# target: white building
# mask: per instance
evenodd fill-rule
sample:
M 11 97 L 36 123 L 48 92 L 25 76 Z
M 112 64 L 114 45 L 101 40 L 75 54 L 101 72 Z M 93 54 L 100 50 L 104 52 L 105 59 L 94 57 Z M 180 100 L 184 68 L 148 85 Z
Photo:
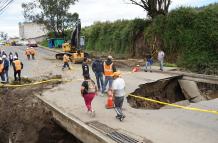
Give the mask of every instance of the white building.
M 38 42 L 42 41 L 45 37 L 48 32 L 48 31 L 44 25 L 43 24 L 39 24 L 30 22 L 26 22 L 22 23 L 19 23 L 19 31 L 20 39 L 28 40 L 32 40 L 32 39 Z

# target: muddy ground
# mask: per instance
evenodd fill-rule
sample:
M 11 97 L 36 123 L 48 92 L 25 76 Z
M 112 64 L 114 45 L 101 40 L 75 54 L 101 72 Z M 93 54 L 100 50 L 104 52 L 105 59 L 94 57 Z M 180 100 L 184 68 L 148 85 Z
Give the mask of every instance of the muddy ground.
M 43 104 L 39 102 L 34 94 L 36 93 L 40 94 L 45 89 L 51 88 L 56 85 L 42 85 L 38 86 L 13 89 L 5 88 L 0 88 L 0 143 L 9 143 L 7 142 L 16 143 L 81 143 L 80 141 L 70 134 L 57 125 L 54 121 L 51 113 L 45 108 Z
M 168 103 L 173 103 L 181 101 L 186 99 L 185 98 L 184 95 L 183 95 L 180 87 L 178 81 L 179 78 L 182 78 L 180 77 L 172 77 L 174 78 L 162 79 L 164 80 L 159 80 L 155 82 L 148 83 L 140 85 L 138 89 L 137 89 L 131 94 L 135 95 L 152 99 L 165 102 Z M 135 97 L 128 96 L 127 99 L 131 107 L 135 108 L 154 109 L 159 109 L 165 105 L 148 101 L 134 98 Z

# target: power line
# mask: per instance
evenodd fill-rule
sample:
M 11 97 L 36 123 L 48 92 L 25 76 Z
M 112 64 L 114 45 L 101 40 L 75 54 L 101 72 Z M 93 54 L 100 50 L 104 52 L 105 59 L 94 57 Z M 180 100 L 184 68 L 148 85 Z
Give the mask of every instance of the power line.
M 0 10 L 0 15 L 3 14 L 3 13 L 7 8 L 14 0 L 7 0 L 6 4 L 7 2 L 7 4 L 3 6 Z

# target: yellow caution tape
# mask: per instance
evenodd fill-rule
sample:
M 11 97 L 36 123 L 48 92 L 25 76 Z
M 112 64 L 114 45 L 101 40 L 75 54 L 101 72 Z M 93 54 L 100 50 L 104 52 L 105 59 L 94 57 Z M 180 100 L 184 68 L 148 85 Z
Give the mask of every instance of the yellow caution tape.
M 14 85 L 6 84 L 0 85 L 0 88 L 7 87 L 22 87 L 35 85 L 39 85 L 44 83 L 55 82 L 68 82 L 72 80 L 55 79 L 51 79 L 49 80 L 41 81 L 27 84 L 18 85 Z
M 210 113 L 218 115 L 218 111 L 214 110 L 198 109 L 200 108 L 191 107 L 183 106 L 175 104 L 171 104 L 169 103 L 163 102 L 156 100 L 152 99 L 139 96 L 133 95 L 134 94 L 129 94 L 129 96 L 139 99 L 148 101 L 161 104 L 164 105 L 166 105 L 178 108 L 182 108 L 182 109 L 195 111 L 202 112 Z

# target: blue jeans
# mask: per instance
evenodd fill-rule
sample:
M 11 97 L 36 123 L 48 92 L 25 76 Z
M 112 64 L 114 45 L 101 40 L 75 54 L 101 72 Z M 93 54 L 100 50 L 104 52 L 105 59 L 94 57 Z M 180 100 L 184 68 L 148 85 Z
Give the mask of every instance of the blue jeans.
M 151 63 L 147 61 L 146 60 L 145 69 L 147 71 L 149 65 L 151 71 Z
M 164 61 L 162 60 L 158 61 L 160 62 L 160 70 L 163 71 L 163 67 Z
M 111 89 L 112 88 L 113 78 L 112 76 L 105 76 L 105 81 L 103 93 L 105 91 L 108 83 L 109 81 L 109 89 Z
M 1 80 L 3 82 L 5 82 L 5 73 L 4 72 L 0 74 Z
M 5 80 L 8 84 L 9 81 L 8 70 L 5 70 L 4 75 L 5 73 Z
M 105 91 L 104 90 L 104 86 L 103 77 L 103 73 L 95 73 L 97 83 L 98 89 L 99 91 L 101 88 L 101 92 Z

